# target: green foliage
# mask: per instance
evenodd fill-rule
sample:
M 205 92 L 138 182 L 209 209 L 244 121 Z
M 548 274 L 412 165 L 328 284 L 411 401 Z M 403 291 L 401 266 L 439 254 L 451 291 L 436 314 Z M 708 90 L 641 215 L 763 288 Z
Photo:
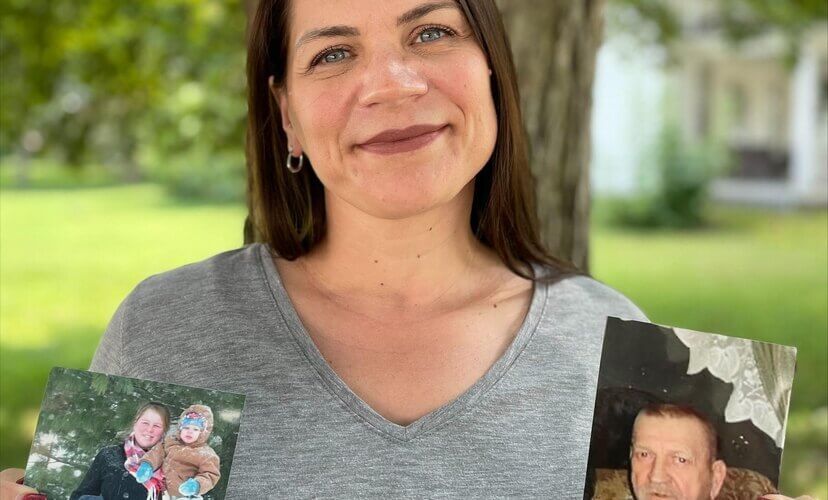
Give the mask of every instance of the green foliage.
M 770 30 L 778 30 L 786 34 L 792 47 L 796 46 L 800 36 L 807 28 L 816 23 L 825 22 L 828 18 L 828 3 L 824 0 L 718 0 L 713 4 L 718 21 L 718 25 L 732 42 L 736 43 L 761 34 Z M 626 32 L 647 36 L 650 32 L 655 34 L 650 39 L 666 45 L 680 38 L 683 34 L 682 24 L 674 6 L 661 0 L 611 0 L 611 5 L 620 8 L 620 14 L 616 20 Z
M 239 428 L 239 418 L 245 398 L 241 395 L 118 377 L 111 377 L 103 374 L 55 368 L 50 376 L 27 467 L 26 483 L 40 486 L 39 491 L 53 498 L 67 498 L 79 483 L 100 448 L 121 442 L 138 408 L 148 401 L 160 402 L 166 406 L 174 419 L 191 404 L 207 404 L 214 412 L 214 428 L 208 443 L 220 457 L 222 477 L 217 485 L 205 498 L 222 498 L 227 484 Z
M 719 4 L 724 28 L 732 40 L 737 41 L 743 40 L 761 33 L 770 28 L 780 29 L 794 39 L 800 33 L 814 23 L 828 21 L 828 3 L 824 0 L 720 0 Z
M 13 157 L 8 157 L 0 161 L 0 187 L 22 189 L 71 189 L 85 187 L 93 187 L 112 186 L 120 183 L 120 176 L 113 168 L 97 164 L 88 164 L 81 169 L 67 168 L 65 164 L 48 159 L 25 159 Z
M 643 187 L 641 192 L 631 199 L 615 200 L 610 221 L 625 226 L 649 228 L 669 227 L 676 228 L 699 227 L 705 225 L 704 212 L 710 183 L 725 168 L 726 162 L 720 148 L 708 144 L 692 147 L 685 144 L 677 127 L 668 124 L 660 132 L 657 143 L 642 166 Z
M 53 158 L 78 171 L 88 164 L 107 164 L 118 170 L 120 179 L 132 181 L 186 165 L 201 164 L 206 171 L 187 172 L 186 177 L 199 176 L 205 179 L 195 187 L 209 186 L 211 180 L 231 185 L 218 191 L 238 191 L 238 177 L 228 176 L 226 163 L 217 168 L 223 174 L 215 176 L 209 164 L 213 156 L 243 158 L 245 115 L 245 70 L 244 65 L 246 17 L 244 6 L 232 0 L 153 0 L 137 2 L 115 2 L 108 0 L 11 0 L 3 3 L 0 54 L 3 62 L 4 84 L 0 89 L 0 156 Z M 174 184 L 185 177 L 184 173 L 162 177 Z M 25 183 L 25 175 L 14 182 Z M 238 171 L 245 163 L 237 160 Z

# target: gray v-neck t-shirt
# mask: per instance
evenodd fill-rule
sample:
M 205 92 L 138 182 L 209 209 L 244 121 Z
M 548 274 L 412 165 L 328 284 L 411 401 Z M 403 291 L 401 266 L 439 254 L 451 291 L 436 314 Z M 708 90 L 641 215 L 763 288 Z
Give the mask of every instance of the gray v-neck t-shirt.
M 324 359 L 303 326 L 283 286 L 266 245 L 254 244 L 145 279 L 121 303 L 101 340 L 90 369 L 98 372 L 242 393 L 247 396 L 227 491 L 228 499 L 280 498 L 429 497 L 511 497 L 582 498 L 604 325 L 608 315 L 647 322 L 646 316 L 623 295 L 590 277 L 572 276 L 550 284 L 535 284 L 528 314 L 506 352 L 461 396 L 405 427 L 384 419 L 347 387 Z

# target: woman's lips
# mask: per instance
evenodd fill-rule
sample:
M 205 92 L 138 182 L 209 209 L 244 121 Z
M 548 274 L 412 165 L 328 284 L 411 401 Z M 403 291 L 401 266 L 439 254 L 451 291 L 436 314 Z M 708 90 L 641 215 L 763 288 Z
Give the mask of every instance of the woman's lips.
M 447 125 L 434 131 L 412 137 L 402 140 L 386 142 L 375 142 L 358 145 L 358 147 L 366 151 L 377 154 L 388 155 L 409 152 L 424 147 L 432 142 L 447 130 Z

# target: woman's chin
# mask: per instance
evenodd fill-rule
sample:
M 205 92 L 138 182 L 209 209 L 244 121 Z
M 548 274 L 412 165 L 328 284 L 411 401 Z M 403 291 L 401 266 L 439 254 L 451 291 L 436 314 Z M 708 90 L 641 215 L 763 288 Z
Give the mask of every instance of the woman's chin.
M 136 444 L 142 448 L 144 449 L 148 449 L 153 447 L 159 441 L 154 441 L 150 440 L 144 441 L 137 439 L 136 440 Z
M 385 196 L 374 199 L 360 208 L 365 212 L 377 218 L 392 220 L 400 220 L 417 216 L 439 207 L 447 201 L 441 197 L 435 196 L 425 196 L 422 192 L 411 196 Z

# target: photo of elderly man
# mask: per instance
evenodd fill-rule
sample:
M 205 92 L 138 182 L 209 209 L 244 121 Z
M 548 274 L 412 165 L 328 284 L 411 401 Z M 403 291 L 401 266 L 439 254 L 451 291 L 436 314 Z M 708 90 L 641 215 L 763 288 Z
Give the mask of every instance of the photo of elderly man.
M 726 477 L 727 467 L 724 461 L 719 458 L 717 433 L 713 425 L 705 415 L 689 406 L 666 404 L 653 404 L 643 408 L 637 415 L 633 427 L 630 454 L 632 489 L 637 500 L 663 499 L 686 500 L 712 500 L 716 498 Z

